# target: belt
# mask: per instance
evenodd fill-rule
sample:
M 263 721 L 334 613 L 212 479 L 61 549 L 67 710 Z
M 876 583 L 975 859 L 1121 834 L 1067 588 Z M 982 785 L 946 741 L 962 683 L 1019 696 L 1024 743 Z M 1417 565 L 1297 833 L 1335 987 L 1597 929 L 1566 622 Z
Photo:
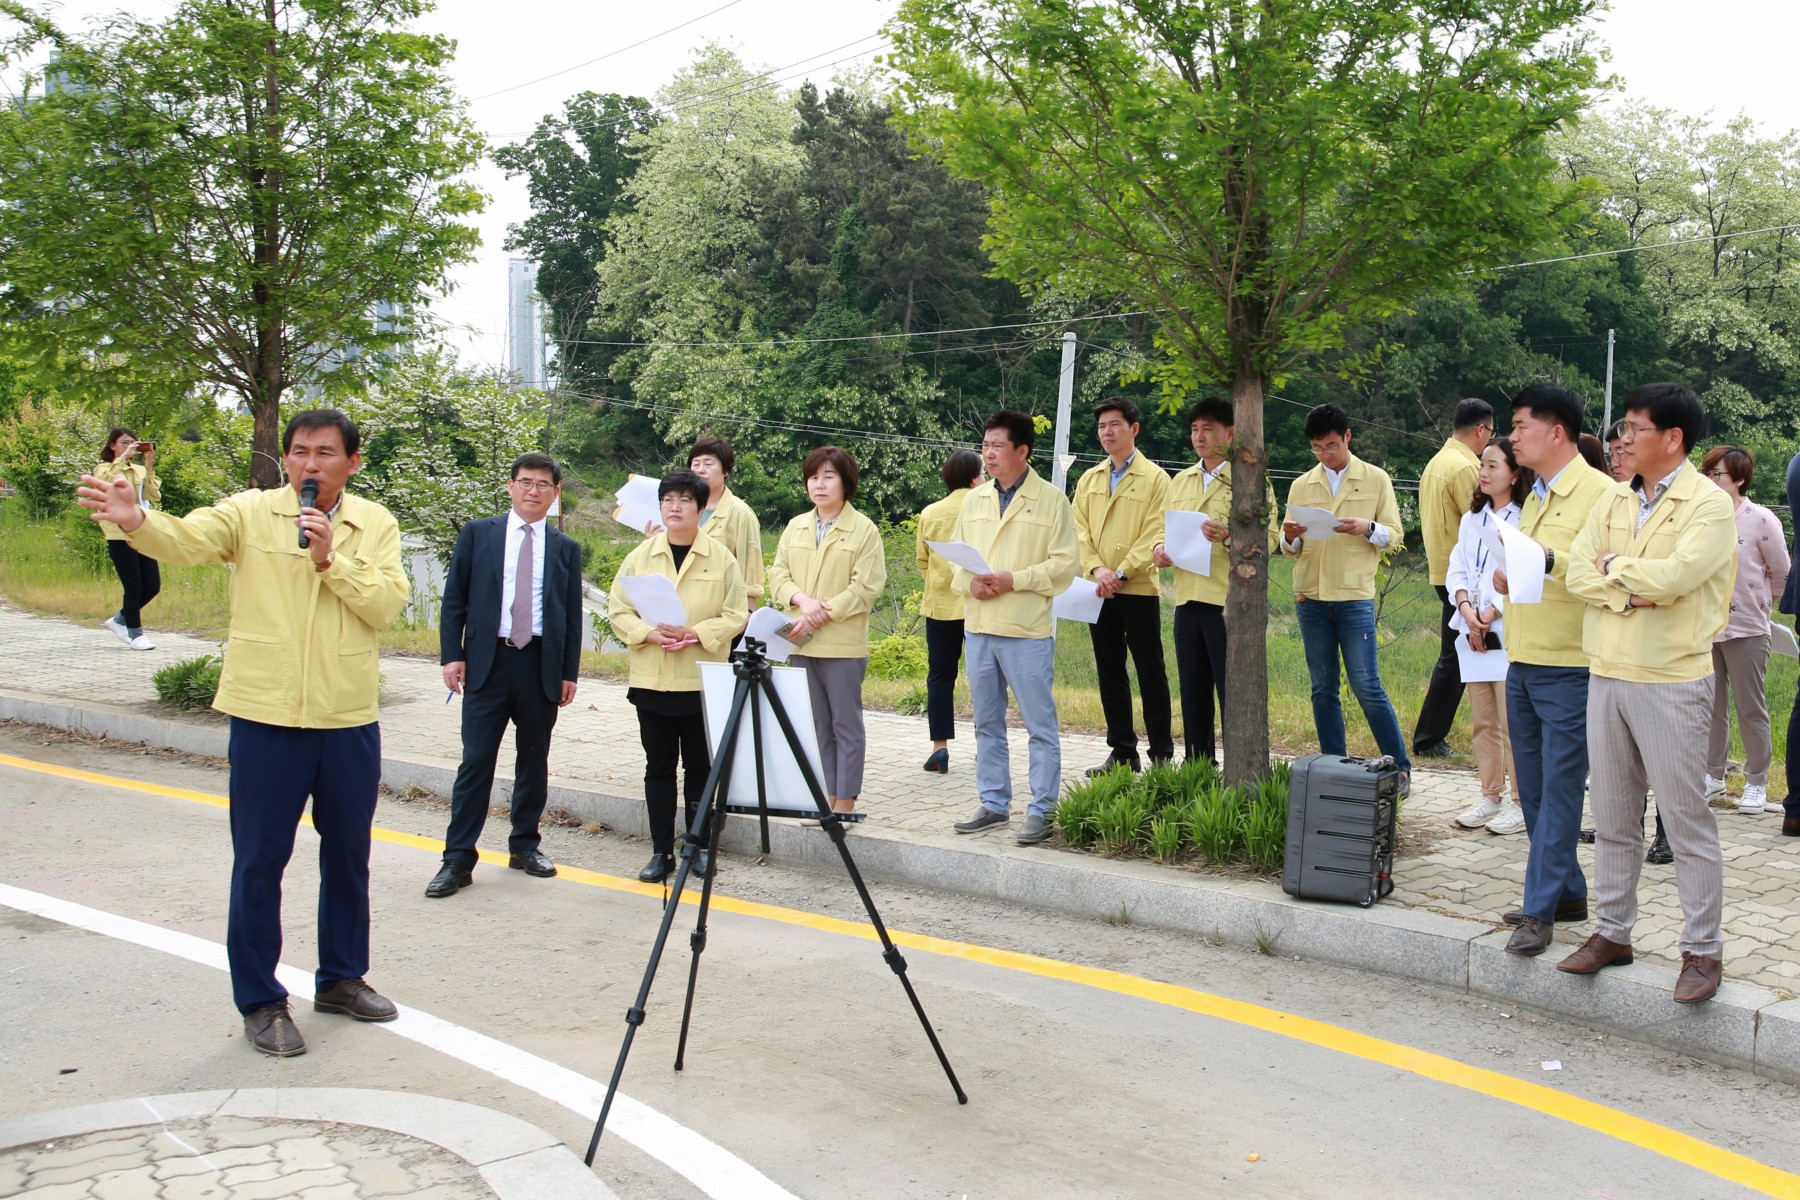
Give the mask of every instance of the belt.
M 502 648 L 507 649 L 528 649 L 541 640 L 541 638 L 535 636 L 522 647 L 516 647 L 507 637 L 502 637 L 498 639 Z

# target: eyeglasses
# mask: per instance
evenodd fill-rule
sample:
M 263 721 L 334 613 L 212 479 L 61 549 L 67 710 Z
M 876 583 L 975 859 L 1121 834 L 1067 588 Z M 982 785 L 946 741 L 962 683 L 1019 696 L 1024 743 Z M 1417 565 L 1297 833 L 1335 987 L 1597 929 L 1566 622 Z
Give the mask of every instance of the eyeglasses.
M 553 481 L 525 479 L 513 479 L 510 484 L 520 490 L 533 493 L 553 491 L 557 485 Z
M 1651 424 L 1640 425 L 1626 420 L 1624 427 L 1624 435 L 1628 438 L 1634 438 L 1638 436 L 1652 436 L 1663 431 Z
M 1707 477 L 1716 480 L 1722 480 L 1730 478 L 1730 471 L 1723 469 L 1717 469 L 1712 471 L 1706 472 Z

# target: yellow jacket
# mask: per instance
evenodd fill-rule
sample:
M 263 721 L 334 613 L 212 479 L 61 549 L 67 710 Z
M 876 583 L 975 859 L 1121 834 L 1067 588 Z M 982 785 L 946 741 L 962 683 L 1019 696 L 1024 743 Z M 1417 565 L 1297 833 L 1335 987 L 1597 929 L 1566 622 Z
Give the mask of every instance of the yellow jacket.
M 1590 466 L 1577 455 L 1551 483 L 1547 505 L 1533 490 L 1523 504 L 1518 529 L 1554 552 L 1555 560 L 1545 583 L 1541 604 L 1506 603 L 1506 648 L 1510 662 L 1557 667 L 1587 667 L 1588 660 L 1582 649 L 1585 602 L 1569 593 L 1565 581 L 1573 556 L 1571 547 L 1593 508 L 1613 490 L 1630 491 Z
M 379 632 L 404 610 L 409 591 L 394 517 L 380 504 L 345 492 L 335 523 L 332 565 L 321 573 L 297 542 L 300 499 L 291 487 L 242 492 L 179 519 L 153 510 L 127 538 L 134 549 L 170 565 L 232 562 L 230 621 L 220 686 L 213 705 L 220 712 L 266 724 L 312 729 L 355 728 L 379 720 Z
M 800 611 L 791 601 L 800 591 L 830 606 L 831 618 L 798 653 L 818 658 L 860 658 L 869 655 L 868 616 L 886 585 L 885 551 L 880 532 L 874 522 L 847 503 L 822 541 L 816 538 L 816 515 L 810 510 L 793 518 L 782 534 L 768 577 L 770 601 L 797 617 Z
M 734 494 L 728 492 L 702 527 L 714 541 L 729 550 L 737 561 L 745 582 L 748 606 L 755 607 L 764 595 L 765 569 L 762 547 L 760 524 L 753 510 Z
M 955 530 L 964 504 L 972 488 L 955 488 L 949 495 L 925 507 L 918 518 L 916 540 L 916 562 L 924 583 L 919 612 L 922 617 L 943 621 L 962 620 L 964 616 L 964 597 L 952 589 L 952 567 L 948 562 L 928 549 L 927 541 L 946 542 L 955 540 Z
M 1633 682 L 1686 682 L 1712 674 L 1712 641 L 1725 626 L 1736 578 L 1736 522 L 1732 501 L 1690 464 L 1684 464 L 1638 533 L 1639 498 L 1627 487 L 1619 486 L 1593 508 L 1571 548 L 1566 581 L 1569 592 L 1587 603 L 1582 641 L 1593 674 Z M 1607 553 L 1615 555 L 1602 575 L 1594 561 Z M 1633 593 L 1655 607 L 1628 607 Z
M 615 636 L 630 652 L 629 686 L 668 692 L 700 691 L 699 661 L 727 662 L 732 640 L 745 629 L 748 617 L 745 584 L 735 556 L 701 528 L 677 572 L 666 531 L 661 531 L 632 550 L 620 567 L 608 593 L 608 616 Z M 674 582 L 690 628 L 699 636 L 699 643 L 672 652 L 647 639 L 653 627 L 640 616 L 618 580 L 626 577 L 660 574 Z
M 1281 552 L 1297 559 L 1292 573 L 1295 597 L 1323 601 L 1373 600 L 1375 592 L 1375 576 L 1382 553 L 1367 538 L 1338 534 L 1326 538 L 1302 540 L 1296 556 L 1283 546 Z M 1301 476 L 1291 484 L 1287 503 L 1325 509 L 1338 516 L 1370 520 L 1388 529 L 1388 549 L 1397 550 L 1403 545 L 1403 531 L 1393 485 L 1387 473 L 1351 454 L 1335 498 L 1331 492 L 1322 463 Z
M 1468 512 L 1476 490 L 1480 468 L 1480 458 L 1463 442 L 1452 436 L 1428 463 L 1420 477 L 1419 508 L 1422 538 L 1428 562 L 1431 583 L 1437 587 L 1445 584 L 1450 553 L 1457 544 L 1462 516 Z
M 160 504 L 160 484 L 154 473 L 140 462 L 130 463 L 122 466 L 116 462 L 102 461 L 90 473 L 105 484 L 120 475 L 131 479 L 140 499 L 156 504 Z M 114 523 L 106 521 L 98 522 L 107 541 L 127 540 L 125 532 Z
M 1232 490 L 1230 462 L 1225 462 L 1210 488 L 1206 486 L 1204 473 L 1200 462 L 1177 474 L 1170 483 L 1165 506 L 1166 510 L 1199 512 L 1216 521 L 1229 524 Z M 1214 543 L 1212 547 L 1211 575 L 1203 575 L 1177 567 L 1174 571 L 1175 603 L 1199 602 L 1223 606 L 1228 589 L 1229 543 Z M 1265 478 L 1268 519 L 1268 552 L 1276 552 L 1279 539 L 1276 501 L 1272 487 Z M 1158 543 L 1164 536 L 1159 529 Z
M 1012 572 L 1013 591 L 988 600 L 970 596 L 971 573 L 959 566 L 952 569 L 952 588 L 965 597 L 965 633 L 1042 639 L 1054 635 L 1053 601 L 1076 578 L 1079 544 L 1071 507 L 1066 497 L 1029 468 L 1003 515 L 993 479 L 972 490 L 963 507 L 953 540 L 966 542 L 979 552 L 991 570 Z
M 1119 595 L 1159 595 L 1159 580 L 1151 561 L 1152 551 L 1162 535 L 1161 518 L 1169 487 L 1169 476 L 1138 449 L 1115 489 L 1111 487 L 1111 459 L 1105 459 L 1084 473 L 1077 484 L 1072 502 L 1079 547 L 1081 575 L 1090 578 L 1095 568 L 1106 567 L 1125 576 Z

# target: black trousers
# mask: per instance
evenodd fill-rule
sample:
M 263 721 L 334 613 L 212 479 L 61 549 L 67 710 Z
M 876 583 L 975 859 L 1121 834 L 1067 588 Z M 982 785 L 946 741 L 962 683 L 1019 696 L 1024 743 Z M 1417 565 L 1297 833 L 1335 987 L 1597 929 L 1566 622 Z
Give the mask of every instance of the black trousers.
M 645 798 L 654 852 L 667 855 L 673 852 L 677 761 L 683 769 L 684 831 L 691 829 L 705 802 L 704 790 L 711 763 L 703 716 L 697 712 L 692 715 L 669 715 L 640 704 L 637 710 L 641 741 L 646 755 Z M 704 840 L 708 831 L 702 828 L 701 836 Z
M 157 596 L 161 589 L 160 571 L 158 562 L 133 548 L 128 542 L 121 540 L 108 540 L 107 551 L 123 588 L 123 599 L 120 611 L 120 619 L 127 628 L 134 630 L 142 627 L 141 610 Z
M 1214 696 L 1216 692 L 1221 709 L 1224 703 L 1227 657 L 1226 629 L 1222 606 L 1190 600 L 1176 607 L 1174 618 L 1173 633 L 1183 719 L 1186 757 L 1213 759 L 1215 752 L 1214 717 L 1215 713 Z
M 1440 601 L 1440 654 L 1434 666 L 1412 739 L 1412 746 L 1415 752 L 1434 745 L 1446 738 L 1451 730 L 1464 693 L 1455 641 L 1459 635 L 1448 624 L 1456 610 L 1450 602 L 1446 586 L 1435 586 Z
M 964 622 L 960 620 L 943 620 L 925 618 L 925 634 L 928 657 L 927 690 L 927 709 L 930 741 L 954 740 L 954 694 L 964 644 Z
M 1107 741 L 1116 759 L 1136 755 L 1137 738 L 1133 724 L 1130 681 L 1126 665 L 1127 649 L 1137 673 L 1145 721 L 1149 755 L 1153 759 L 1173 758 L 1172 711 L 1161 637 L 1159 596 L 1114 595 L 1103 602 L 1100 618 L 1090 627 L 1101 703 L 1107 726 Z
M 510 854 L 519 855 L 537 849 L 541 840 L 539 824 L 547 799 L 549 742 L 559 711 L 557 703 L 545 697 L 542 680 L 543 639 L 537 637 L 522 650 L 503 642 L 482 686 L 464 690 L 462 717 L 462 758 L 453 788 L 451 814 L 442 860 L 472 867 L 478 862 L 477 843 L 487 819 L 500 745 L 509 721 L 515 729 L 516 754 L 511 805 Z

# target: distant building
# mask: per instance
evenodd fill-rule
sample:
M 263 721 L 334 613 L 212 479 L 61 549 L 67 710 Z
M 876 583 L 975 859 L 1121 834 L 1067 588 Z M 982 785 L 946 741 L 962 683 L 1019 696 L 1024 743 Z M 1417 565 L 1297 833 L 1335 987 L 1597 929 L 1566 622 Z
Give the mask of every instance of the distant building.
M 540 389 L 546 386 L 545 353 L 545 317 L 542 302 L 536 291 L 538 265 L 525 258 L 513 258 L 509 260 L 506 368 L 522 386 Z

